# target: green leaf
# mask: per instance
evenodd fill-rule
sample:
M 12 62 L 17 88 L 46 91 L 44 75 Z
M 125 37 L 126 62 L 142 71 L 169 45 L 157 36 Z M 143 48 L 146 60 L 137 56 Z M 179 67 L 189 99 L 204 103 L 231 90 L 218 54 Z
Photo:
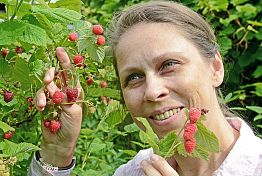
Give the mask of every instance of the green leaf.
M 24 26 L 24 28 L 23 35 L 18 38 L 21 40 L 21 41 L 36 45 L 41 46 L 46 46 L 47 42 L 47 35 L 44 29 L 41 28 L 35 25 L 30 24 L 26 23 Z
M 119 100 L 121 96 L 120 95 L 120 91 L 115 89 L 105 88 L 88 88 L 88 92 L 91 92 L 90 96 L 94 97 L 98 97 L 105 96 L 115 99 L 118 99 Z
M 219 143 L 217 138 L 214 133 L 205 127 L 202 123 L 198 122 L 197 123 L 198 130 L 195 135 L 195 140 L 196 138 L 197 144 L 198 144 L 206 150 L 212 152 L 219 152 Z
M 14 20 L 12 21 L 8 21 L 0 23 L 0 45 L 10 45 L 15 42 L 16 42 L 18 37 L 20 37 L 23 33 L 23 31 L 25 23 L 21 22 L 19 22 Z
M 153 149 L 156 152 L 154 153 L 158 153 L 159 152 L 159 148 L 157 144 L 158 144 L 159 140 L 158 136 L 155 134 L 149 123 L 146 119 L 141 117 L 137 117 L 136 119 L 142 124 L 140 125 L 143 125 L 145 129 L 144 130 L 146 131 L 140 131 L 144 136 L 145 141 L 142 141 L 148 143 Z
M 262 107 L 258 106 L 246 106 L 246 108 L 255 112 L 259 114 L 262 114 Z
M 247 23 L 255 26 L 259 26 L 262 27 L 262 22 L 253 21 L 249 20 L 247 20 Z
M 78 20 L 80 20 L 81 16 L 81 14 L 75 11 L 63 8 L 52 8 L 48 9 L 34 6 L 33 5 L 32 10 L 35 13 L 40 13 L 46 15 L 47 18 L 51 21 L 61 23 L 72 23 Z
M 106 147 L 106 145 L 100 138 L 96 138 L 92 141 L 90 142 L 92 143 L 88 142 L 87 143 L 86 145 L 89 146 L 90 153 L 96 153 L 100 151 Z
M 50 3 L 50 5 L 49 6 L 53 8 L 64 8 L 72 10 L 79 12 L 80 12 L 81 8 L 81 5 L 84 3 L 80 0 L 58 0 L 58 1 L 54 3 Z
M 26 143 L 24 142 L 17 144 L 7 140 L 5 140 L 3 144 L 4 144 L 3 149 L 3 154 L 7 155 L 11 157 L 12 156 L 16 156 L 20 154 L 24 154 L 26 152 L 30 152 L 38 150 L 40 150 L 40 148 L 30 143 Z
M 2 75 L 4 77 L 8 75 L 9 75 L 10 71 L 10 68 L 6 60 L 2 59 L 0 59 L 0 75 Z
M 17 59 L 15 63 L 14 69 L 13 70 L 12 79 L 15 81 L 19 81 L 21 84 L 21 88 L 24 90 L 26 90 L 30 88 L 32 82 L 30 81 L 32 81 L 29 75 L 30 73 L 28 66 L 26 61 L 21 59 Z
M 0 128 L 5 132 L 11 131 L 15 131 L 15 129 L 4 122 L 0 121 Z
M 258 115 L 254 117 L 253 121 L 256 121 L 262 119 L 262 114 L 258 114 Z
M 176 144 L 177 144 L 181 141 L 179 141 L 177 136 L 175 132 L 170 132 L 169 134 L 168 132 L 168 136 L 167 134 L 162 140 L 161 138 L 158 144 L 159 148 L 159 153 L 155 153 L 165 158 L 167 158 L 173 156 L 175 151 L 176 151 L 176 147 L 175 149 Z
M 116 125 L 120 123 L 124 120 L 127 113 L 124 109 L 122 105 L 118 103 L 108 115 L 106 119 L 106 123 L 107 122 L 109 127 L 112 128 Z M 110 109 L 110 105 L 111 107 L 113 103 L 110 102 L 109 107 Z M 117 102 L 119 101 L 115 101 L 113 102 Z
M 245 16 L 250 18 L 256 15 L 257 12 L 257 8 L 254 6 L 250 4 L 246 4 L 244 5 L 240 5 L 236 6 L 236 9 L 237 11 Z
M 254 78 L 258 78 L 262 76 L 262 67 L 260 64 L 253 73 L 252 75 Z
M 125 131 L 129 133 L 136 132 L 140 130 L 136 124 L 135 123 L 131 123 L 133 124 L 126 125 L 124 128 Z
M 235 6 L 243 3 L 248 1 L 250 0 L 232 0 L 229 2 Z

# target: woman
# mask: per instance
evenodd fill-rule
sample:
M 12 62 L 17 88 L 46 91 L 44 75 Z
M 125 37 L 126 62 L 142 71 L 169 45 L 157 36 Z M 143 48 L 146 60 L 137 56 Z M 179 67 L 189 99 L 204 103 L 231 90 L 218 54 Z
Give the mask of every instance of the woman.
M 183 157 L 177 154 L 167 160 L 153 154 L 151 149 L 140 151 L 134 159 L 117 169 L 115 176 L 125 175 L 134 176 L 146 175 L 150 176 L 201 175 L 262 175 L 262 141 L 255 136 L 245 122 L 237 117 L 231 118 L 225 118 L 229 116 L 221 109 L 216 93 L 217 87 L 223 82 L 224 72 L 223 64 L 218 49 L 213 31 L 207 23 L 196 13 L 181 4 L 169 2 L 149 2 L 134 6 L 125 11 L 114 18 L 111 29 L 111 39 L 116 69 L 119 79 L 125 103 L 135 122 L 142 128 L 136 117 L 143 117 L 147 119 L 156 134 L 161 138 L 171 131 L 179 131 L 183 126 L 186 119 L 183 112 L 184 108 L 196 107 L 208 109 L 207 118 L 205 125 L 215 133 L 219 141 L 220 147 L 220 152 L 211 154 L 208 161 L 189 157 Z M 40 154 L 32 162 L 29 172 L 33 175 L 40 175 L 45 172 L 63 175 L 69 174 L 74 165 L 73 152 L 80 129 L 82 115 L 81 107 L 76 104 L 64 106 L 61 116 L 63 126 L 57 135 L 50 136 L 43 128 L 43 137 Z M 58 89 L 53 82 L 55 69 L 51 68 L 46 74 L 44 80 L 47 89 L 51 95 Z M 68 57 L 62 48 L 57 48 L 57 55 L 64 69 L 72 67 Z M 37 94 L 37 107 L 41 112 L 46 105 L 44 92 L 42 88 Z M 173 116 L 165 115 L 165 112 L 172 110 Z M 48 167 L 46 163 L 50 163 L 53 167 Z M 40 162 L 36 160 L 41 156 Z

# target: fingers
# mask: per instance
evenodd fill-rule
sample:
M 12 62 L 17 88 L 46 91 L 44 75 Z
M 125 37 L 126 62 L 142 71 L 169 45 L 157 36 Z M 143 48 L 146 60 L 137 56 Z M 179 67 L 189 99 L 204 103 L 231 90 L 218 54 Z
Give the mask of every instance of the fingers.
M 151 158 L 150 159 L 151 162 L 148 161 L 144 162 L 143 160 L 142 164 L 142 168 L 146 175 L 151 176 L 178 176 L 178 174 L 168 163 L 165 159 L 157 155 L 153 154 Z
M 53 80 L 54 80 L 55 72 L 55 68 L 53 67 L 49 69 L 46 73 L 44 79 L 45 86 L 51 97 L 52 97 L 55 92 L 56 91 L 60 89 L 58 88 Z
M 43 88 L 39 90 L 38 90 L 36 94 L 36 98 L 35 103 L 36 106 L 39 111 L 43 111 L 45 109 L 46 103 L 46 96 Z
M 72 65 L 71 64 L 68 54 L 66 52 L 63 47 L 57 47 L 56 50 L 56 54 L 60 62 L 63 69 L 70 69 Z

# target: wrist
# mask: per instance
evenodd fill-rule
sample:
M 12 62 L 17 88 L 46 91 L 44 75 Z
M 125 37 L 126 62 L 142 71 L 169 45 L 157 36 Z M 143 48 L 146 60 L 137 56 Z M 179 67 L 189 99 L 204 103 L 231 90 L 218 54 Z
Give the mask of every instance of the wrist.
M 72 147 L 67 147 L 59 146 L 52 144 L 41 144 L 41 149 L 39 152 L 40 155 L 43 160 L 48 163 L 54 166 L 59 167 L 65 167 L 69 166 L 72 162 L 73 157 L 74 153 L 74 148 Z

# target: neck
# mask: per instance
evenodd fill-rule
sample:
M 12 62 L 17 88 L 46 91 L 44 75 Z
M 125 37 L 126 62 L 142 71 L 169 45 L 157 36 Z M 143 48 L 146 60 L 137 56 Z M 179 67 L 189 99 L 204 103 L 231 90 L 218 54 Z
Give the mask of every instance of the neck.
M 184 157 L 180 155 L 176 155 L 172 158 L 169 159 L 169 163 L 176 169 L 179 175 L 190 176 L 212 175 L 212 174 L 222 163 L 225 159 L 228 154 L 233 147 L 235 143 L 239 136 L 239 133 L 229 125 L 220 109 L 216 112 L 217 111 L 210 112 L 206 115 L 208 120 L 205 121 L 205 125 L 212 131 L 214 132 L 218 139 L 220 146 L 220 152 L 210 154 L 208 162 L 202 159 L 201 159 L 189 157 Z

